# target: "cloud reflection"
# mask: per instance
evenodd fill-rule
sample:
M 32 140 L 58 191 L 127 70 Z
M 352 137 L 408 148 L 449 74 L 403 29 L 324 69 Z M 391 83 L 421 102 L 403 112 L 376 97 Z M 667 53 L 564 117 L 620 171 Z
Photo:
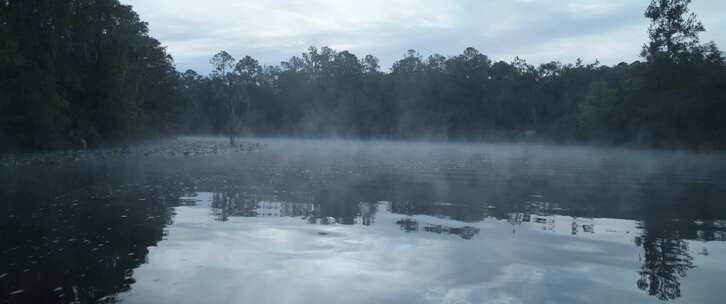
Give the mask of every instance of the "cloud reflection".
M 580 290 L 598 289 L 602 293 L 617 294 L 618 301 L 642 302 L 648 299 L 631 287 L 637 279 L 634 269 L 640 262 L 629 257 L 638 256 L 638 248 L 628 241 L 640 231 L 637 222 L 624 220 L 596 219 L 577 222 L 566 216 L 522 216 L 515 235 L 511 234 L 512 220 L 492 218 L 467 224 L 442 217 L 394 213 L 393 203 L 381 202 L 373 209 L 367 204 L 354 205 L 353 225 L 340 224 L 346 220 L 320 213 L 325 209 L 318 204 L 259 201 L 248 206 L 242 204 L 244 195 L 217 193 L 199 193 L 196 198 L 185 198 L 196 202 L 176 208 L 175 223 L 169 227 L 168 239 L 150 250 L 147 263 L 135 271 L 136 284 L 119 298 L 124 302 L 133 303 L 171 302 L 184 303 L 207 302 L 241 302 L 250 301 L 270 303 L 316 303 L 321 300 L 350 303 L 490 303 L 577 302 L 584 293 L 571 291 L 574 285 Z M 447 236 L 461 230 L 477 231 L 478 238 L 451 238 Z M 366 225 L 360 210 L 374 211 L 375 225 Z M 255 212 L 220 211 L 220 203 Z M 420 225 L 420 229 L 401 229 L 414 224 Z M 609 297 L 601 299 L 604 304 L 614 299 Z M 221 220 L 219 212 L 230 215 Z

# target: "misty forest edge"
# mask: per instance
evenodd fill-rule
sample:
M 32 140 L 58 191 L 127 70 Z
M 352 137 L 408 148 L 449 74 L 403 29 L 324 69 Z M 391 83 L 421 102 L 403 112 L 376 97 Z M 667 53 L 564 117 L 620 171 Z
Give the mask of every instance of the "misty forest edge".
M 642 48 L 643 61 L 607 66 L 594 63 L 563 64 L 555 61 L 534 67 L 518 57 L 511 62 L 493 61 L 473 48 L 467 48 L 461 55 L 445 57 L 436 53 L 426 58 L 411 49 L 386 72 L 382 72 L 377 58 L 369 54 L 360 59 L 350 52 L 315 47 L 276 66 L 262 66 L 248 55 L 238 61 L 222 50 L 209 60 L 214 69 L 207 77 L 190 70 L 178 72 L 164 46 L 150 35 L 148 27 L 130 7 L 115 0 L 0 0 L 0 150 L 38 150 L 75 148 L 182 134 L 211 134 L 231 136 L 270 136 L 461 140 L 502 140 L 525 139 L 564 143 L 591 143 L 673 148 L 726 149 L 726 60 L 713 41 L 702 45 L 697 36 L 706 29 L 688 9 L 690 0 L 653 0 L 644 15 L 650 20 L 649 40 Z

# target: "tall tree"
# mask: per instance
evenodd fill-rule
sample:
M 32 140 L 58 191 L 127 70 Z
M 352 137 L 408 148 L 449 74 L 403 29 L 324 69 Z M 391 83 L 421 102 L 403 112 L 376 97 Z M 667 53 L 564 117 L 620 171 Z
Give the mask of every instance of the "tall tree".
M 223 123 L 224 132 L 228 135 L 230 145 L 234 147 L 237 134 L 241 128 L 241 121 L 240 117 L 242 110 L 242 104 L 249 104 L 245 85 L 239 75 L 234 75 L 232 71 L 235 65 L 235 60 L 230 54 L 225 51 L 220 51 L 211 58 L 210 61 L 214 68 L 212 75 L 216 96 L 220 104 L 219 113 Z
M 129 6 L 123 5 L 117 0 L 88 0 L 66 1 L 34 0 L 5 0 L 0 3 L 0 94 L 0 124 L 5 144 L 38 149 L 48 148 L 81 147 L 86 143 L 97 144 L 104 140 L 109 141 L 152 134 L 178 132 L 175 126 L 179 114 L 176 110 L 178 105 L 177 75 L 171 58 L 159 42 L 148 35 L 148 27 Z
M 228 77 L 229 72 L 233 69 L 235 59 L 228 52 L 224 51 L 220 51 L 214 55 L 210 60 L 210 64 L 214 67 L 213 76 L 215 77 L 219 77 L 224 79 Z
M 699 40 L 698 34 L 706 30 L 695 14 L 689 11 L 688 6 L 692 0 L 652 0 L 645 13 L 645 17 L 651 20 L 651 24 L 649 30 L 650 42 L 644 46 L 642 55 L 649 60 L 654 60 L 661 57 L 667 58 L 676 62 L 684 60 L 689 52 L 698 46 Z

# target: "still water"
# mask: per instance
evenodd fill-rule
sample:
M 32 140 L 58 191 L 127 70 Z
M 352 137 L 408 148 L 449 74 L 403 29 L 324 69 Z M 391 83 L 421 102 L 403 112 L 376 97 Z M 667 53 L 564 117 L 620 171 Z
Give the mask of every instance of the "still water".
M 145 144 L 128 153 L 59 161 L 43 161 L 0 166 L 0 303 L 534 303 L 724 303 L 726 268 L 726 156 L 714 154 L 518 144 L 450 144 L 299 140 L 257 140 L 254 148 L 222 149 L 223 140 L 186 138 L 174 143 Z

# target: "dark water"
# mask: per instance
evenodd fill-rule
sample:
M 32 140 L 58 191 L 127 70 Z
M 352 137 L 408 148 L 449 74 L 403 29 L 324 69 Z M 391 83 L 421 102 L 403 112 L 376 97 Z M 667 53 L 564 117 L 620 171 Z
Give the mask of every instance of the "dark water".
M 114 159 L 38 163 L 0 167 L 0 303 L 568 303 L 723 303 L 726 293 L 722 280 L 726 275 L 726 159 L 723 155 L 533 145 L 388 143 L 372 142 L 263 140 L 264 149 L 223 153 L 193 153 L 138 153 Z M 214 140 L 185 139 L 200 147 L 222 143 Z

